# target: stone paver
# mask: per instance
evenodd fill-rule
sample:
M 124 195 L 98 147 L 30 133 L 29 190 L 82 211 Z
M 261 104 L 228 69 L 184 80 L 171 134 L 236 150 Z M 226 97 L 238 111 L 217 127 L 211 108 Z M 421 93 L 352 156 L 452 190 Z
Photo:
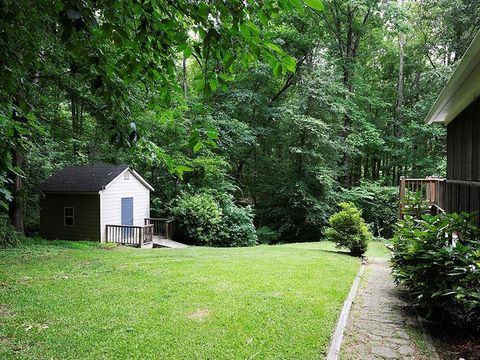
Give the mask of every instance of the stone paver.
M 406 303 L 402 300 L 390 274 L 390 270 L 386 261 L 381 259 L 374 259 L 369 265 L 365 274 L 366 278 L 360 288 L 350 314 L 344 336 L 344 340 L 341 349 L 341 359 L 427 359 L 417 348 L 407 329 L 414 321 L 405 311 Z

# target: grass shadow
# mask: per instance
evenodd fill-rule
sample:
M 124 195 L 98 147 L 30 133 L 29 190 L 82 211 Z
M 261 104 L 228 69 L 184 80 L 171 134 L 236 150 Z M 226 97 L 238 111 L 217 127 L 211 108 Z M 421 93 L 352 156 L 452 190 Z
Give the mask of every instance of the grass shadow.
M 356 258 L 360 259 L 360 257 L 353 255 L 348 251 L 324 249 L 319 249 L 310 248 L 304 250 L 312 251 L 316 251 L 333 254 L 337 254 L 354 258 Z

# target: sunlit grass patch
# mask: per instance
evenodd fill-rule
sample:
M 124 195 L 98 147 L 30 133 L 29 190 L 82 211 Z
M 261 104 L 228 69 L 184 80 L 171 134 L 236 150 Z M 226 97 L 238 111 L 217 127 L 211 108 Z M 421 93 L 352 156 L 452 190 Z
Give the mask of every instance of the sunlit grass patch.
M 0 357 L 11 358 L 179 358 L 275 358 L 318 359 L 324 354 L 341 308 L 359 266 L 359 259 L 338 252 L 331 243 L 312 243 L 244 248 L 201 248 L 144 250 L 119 247 L 112 251 L 105 251 L 100 244 L 38 241 L 0 253 L 0 302 L 9 313 L 0 320 Z

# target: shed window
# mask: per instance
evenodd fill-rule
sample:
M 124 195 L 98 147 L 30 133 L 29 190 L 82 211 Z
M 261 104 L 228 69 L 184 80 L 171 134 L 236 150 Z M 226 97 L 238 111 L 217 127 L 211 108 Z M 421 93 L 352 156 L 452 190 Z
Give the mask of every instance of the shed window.
M 73 227 L 75 225 L 74 214 L 74 208 L 72 207 L 64 207 L 64 226 L 69 226 Z
M 128 171 L 126 172 L 125 172 L 124 176 L 124 180 L 129 180 L 129 175 L 130 175 Z

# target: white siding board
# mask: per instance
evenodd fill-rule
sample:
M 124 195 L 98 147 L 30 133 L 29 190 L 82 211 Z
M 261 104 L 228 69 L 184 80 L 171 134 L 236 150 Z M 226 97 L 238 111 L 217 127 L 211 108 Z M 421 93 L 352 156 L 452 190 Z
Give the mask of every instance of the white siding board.
M 100 192 L 101 218 L 101 241 L 104 242 L 106 233 L 105 226 L 112 224 L 121 224 L 121 198 L 129 197 L 133 197 L 133 224 L 137 226 L 144 225 L 144 219 L 150 217 L 150 190 L 141 182 L 128 170 L 129 174 L 129 179 L 125 180 L 123 174 L 117 178 L 104 190 Z

